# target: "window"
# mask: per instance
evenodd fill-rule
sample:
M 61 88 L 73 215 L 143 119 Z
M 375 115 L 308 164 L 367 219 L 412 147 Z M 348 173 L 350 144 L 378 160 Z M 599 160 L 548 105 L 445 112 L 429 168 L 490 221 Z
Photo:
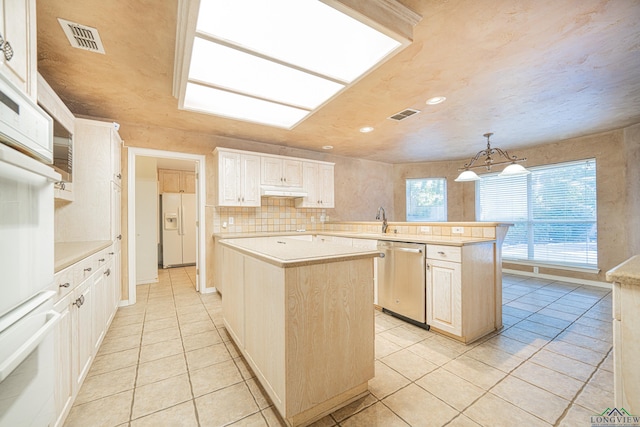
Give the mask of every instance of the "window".
M 447 221 L 447 215 L 446 179 L 440 178 L 426 178 L 422 179 L 406 179 L 406 221 Z
M 593 268 L 597 266 L 596 164 L 594 159 L 530 168 L 531 174 L 523 176 L 499 177 L 495 174 L 485 174 L 476 186 L 476 218 L 480 221 L 499 221 L 515 223 L 508 231 L 503 247 L 503 256 L 504 260 L 525 261 Z

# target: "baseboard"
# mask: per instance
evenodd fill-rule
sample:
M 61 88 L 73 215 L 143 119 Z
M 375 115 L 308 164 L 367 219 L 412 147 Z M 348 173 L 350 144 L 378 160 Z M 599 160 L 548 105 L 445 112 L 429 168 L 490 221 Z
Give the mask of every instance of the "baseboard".
M 529 277 L 546 279 L 570 283 L 574 283 L 608 289 L 612 289 L 611 283 L 597 281 L 584 279 L 574 278 L 570 278 L 562 276 L 530 272 L 518 270 L 506 269 L 502 268 L 503 273 Z
M 149 284 L 158 283 L 158 278 L 156 277 L 155 279 L 151 279 L 138 281 L 136 282 L 136 286 L 141 285 Z

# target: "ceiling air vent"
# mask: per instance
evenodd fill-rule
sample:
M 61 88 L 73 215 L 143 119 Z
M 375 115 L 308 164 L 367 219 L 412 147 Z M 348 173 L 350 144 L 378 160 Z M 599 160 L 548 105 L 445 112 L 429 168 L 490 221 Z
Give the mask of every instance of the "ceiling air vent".
M 387 118 L 389 119 L 397 121 L 401 121 L 416 114 L 420 112 L 420 110 L 410 109 L 406 109 L 393 115 Z
M 72 47 L 83 49 L 104 54 L 105 52 L 101 39 L 98 33 L 97 29 L 79 24 L 59 18 L 57 18 Z

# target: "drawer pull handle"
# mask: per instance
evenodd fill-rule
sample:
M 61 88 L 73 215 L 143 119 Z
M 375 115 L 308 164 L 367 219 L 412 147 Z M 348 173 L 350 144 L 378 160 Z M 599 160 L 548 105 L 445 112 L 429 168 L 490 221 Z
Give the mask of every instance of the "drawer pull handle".
M 438 255 L 439 254 L 444 256 L 445 254 L 446 253 L 442 251 L 438 251 Z
M 85 300 L 84 295 L 82 295 L 72 304 L 75 305 L 79 308 L 84 304 Z
M 90 267 L 84 269 L 85 272 L 89 272 L 92 271 L 92 268 Z
M 114 255 L 116 253 L 112 252 L 107 253 L 110 255 Z
M 67 288 L 70 287 L 70 283 L 68 282 L 65 283 L 61 284 L 60 283 L 59 287 Z
M 110 273 L 110 269 L 108 269 L 103 273 L 107 276 L 110 276 L 111 272 Z
M 101 262 L 104 262 L 105 260 L 105 258 L 102 258 L 97 261 Z

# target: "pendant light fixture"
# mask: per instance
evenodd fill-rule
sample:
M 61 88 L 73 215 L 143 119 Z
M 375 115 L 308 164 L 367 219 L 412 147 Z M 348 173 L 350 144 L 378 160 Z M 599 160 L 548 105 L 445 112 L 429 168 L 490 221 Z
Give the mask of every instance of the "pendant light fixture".
M 519 158 L 516 156 L 510 156 L 507 151 L 499 148 L 491 148 L 490 143 L 490 138 L 494 133 L 485 133 L 483 136 L 487 138 L 487 148 L 478 152 L 465 166 L 457 170 L 462 172 L 455 180 L 457 182 L 477 181 L 481 178 L 474 172 L 469 169 L 486 167 L 487 171 L 491 171 L 492 166 L 510 163 L 498 176 L 512 176 L 525 175 L 531 173 L 526 169 L 517 163 L 525 162 L 527 158 Z M 473 165 L 483 156 L 485 157 L 483 164 Z M 497 153 L 499 156 L 496 160 L 492 156 Z M 501 157 L 507 160 L 500 160 Z

